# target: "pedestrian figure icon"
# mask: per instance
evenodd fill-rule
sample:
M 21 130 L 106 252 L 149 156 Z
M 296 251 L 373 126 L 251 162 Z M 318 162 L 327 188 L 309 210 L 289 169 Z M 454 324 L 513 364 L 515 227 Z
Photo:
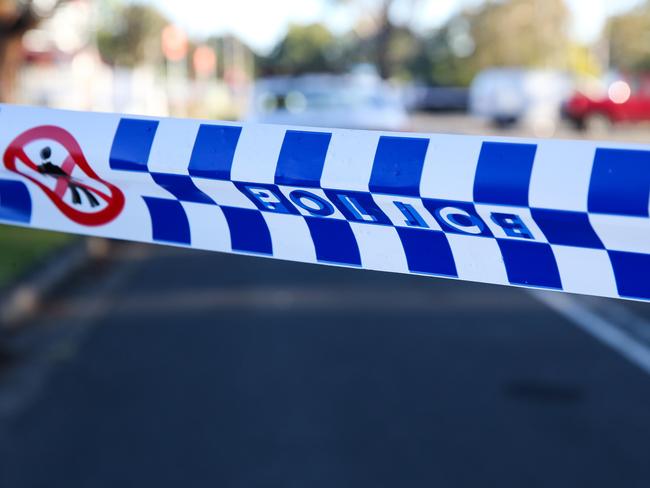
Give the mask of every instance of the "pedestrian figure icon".
M 40 156 L 43 161 L 38 167 L 38 172 L 45 175 L 53 177 L 57 179 L 57 193 L 62 191 L 64 194 L 66 189 L 70 190 L 72 194 L 72 203 L 79 206 L 82 202 L 80 195 L 80 190 L 85 195 L 91 207 L 97 207 L 99 203 L 95 196 L 87 189 L 82 186 L 77 185 L 73 180 L 70 174 L 66 173 L 64 169 L 52 163 L 50 160 L 52 153 L 50 146 L 45 146 L 40 152 Z

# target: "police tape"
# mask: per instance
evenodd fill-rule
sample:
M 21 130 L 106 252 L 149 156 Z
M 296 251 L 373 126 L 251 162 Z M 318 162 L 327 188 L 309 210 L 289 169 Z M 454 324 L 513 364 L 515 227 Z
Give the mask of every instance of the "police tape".
M 600 296 L 650 300 L 650 146 L 582 141 L 541 140 L 288 127 L 74 112 L 5 105 L 0 107 L 0 151 L 4 154 L 0 174 L 0 222 L 96 236 L 279 258 L 289 260 L 556 290 Z

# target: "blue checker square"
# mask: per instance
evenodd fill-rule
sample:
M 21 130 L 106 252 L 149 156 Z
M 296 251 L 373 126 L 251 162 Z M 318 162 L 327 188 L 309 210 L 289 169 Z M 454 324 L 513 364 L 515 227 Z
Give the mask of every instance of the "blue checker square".
M 227 221 L 230 232 L 231 242 L 231 246 L 234 251 L 271 255 L 273 254 L 271 235 L 265 220 L 260 211 L 256 210 L 234 207 L 222 206 L 221 208 Z
M 235 152 L 241 132 L 241 127 L 221 125 L 202 124 L 199 128 L 190 159 L 189 168 L 189 175 L 221 180 L 229 180 Z
M 150 152 L 157 129 L 159 121 L 151 120 L 121 118 L 112 144 L 109 161 L 111 169 L 130 171 L 146 172 Z
M 551 246 L 544 243 L 506 239 L 497 239 L 503 259 L 510 284 L 524 285 L 555 289 L 562 289 L 560 274 Z
M 310 187 L 319 187 L 321 176 L 331 137 L 331 133 L 307 131 L 287 130 L 284 137 L 275 172 L 275 183 L 284 185 Z
M 215 203 L 197 187 L 189 176 L 185 175 L 181 175 L 164 173 L 151 173 L 152 177 L 157 184 L 165 189 L 181 201 L 210 204 Z
M 435 275 L 456 277 L 458 276 L 453 255 L 447 239 L 443 232 L 412 228 L 398 227 L 397 231 L 403 246 L 409 269 L 411 272 Z
M 180 202 L 176 200 L 151 197 L 143 197 L 144 200 L 149 210 L 152 224 L 153 236 L 154 241 L 191 245 L 191 236 L 189 222 L 186 214 Z
M 554 244 L 590 248 L 602 249 L 604 247 L 602 242 L 592 227 L 587 213 L 579 212 L 531 208 L 531 214 L 533 218 L 550 243 Z
M 650 255 L 646 254 L 616 251 L 608 251 L 619 293 L 622 297 L 640 299 L 650 299 L 650 259 Z
M 422 171 L 430 139 L 407 137 L 382 136 L 379 140 L 373 164 L 369 185 L 369 189 L 373 192 L 403 195 L 418 196 Z
M 538 146 L 531 144 L 484 142 L 481 149 L 474 182 L 474 199 L 476 203 L 498 204 L 516 206 L 528 206 L 529 184 L 537 147 Z
M 361 266 L 361 258 L 357 242 L 349 223 L 347 221 L 335 219 L 324 219 L 316 217 L 305 217 L 315 248 L 317 260 L 321 262 L 325 262 L 357 266 Z
M 588 200 L 588 208 L 589 212 L 647 217 L 650 192 L 650 151 L 598 148 L 596 152 L 590 182 Z
M 0 179 L 0 220 L 21 223 L 29 223 L 31 219 L 32 203 L 28 189 L 24 183 L 17 181 Z

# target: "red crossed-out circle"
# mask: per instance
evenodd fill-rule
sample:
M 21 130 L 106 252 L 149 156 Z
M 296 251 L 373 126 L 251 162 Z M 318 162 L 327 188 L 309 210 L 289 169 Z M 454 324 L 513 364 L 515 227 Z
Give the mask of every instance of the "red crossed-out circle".
M 27 178 L 37 185 L 65 216 L 79 224 L 89 226 L 97 226 L 109 223 L 117 217 L 123 209 L 125 201 L 123 193 L 115 186 L 99 177 L 88 163 L 78 143 L 72 135 L 64 129 L 56 126 L 39 126 L 28 130 L 16 137 L 9 145 L 3 157 L 4 164 L 7 169 Z M 25 151 L 25 146 L 33 141 L 42 139 L 57 142 L 67 150 L 68 156 L 60 167 L 67 175 L 71 175 L 74 168 L 79 168 L 88 178 L 79 179 L 69 177 L 57 179 L 55 189 L 53 190 L 31 174 L 40 172 L 37 164 L 32 161 Z M 71 184 L 92 194 L 106 203 L 104 207 L 95 211 L 86 211 L 75 208 L 63 199 Z M 91 186 L 92 181 L 101 183 L 109 192 Z M 26 167 L 17 166 L 18 161 L 22 162 Z

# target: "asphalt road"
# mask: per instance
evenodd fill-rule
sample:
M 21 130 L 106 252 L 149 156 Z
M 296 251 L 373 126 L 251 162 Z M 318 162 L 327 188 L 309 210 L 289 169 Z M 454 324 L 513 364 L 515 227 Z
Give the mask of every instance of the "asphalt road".
M 477 486 L 520 487 L 647 487 L 650 476 L 647 447 L 650 436 L 650 377 L 639 368 L 556 313 L 524 290 L 434 279 L 289 263 L 263 259 L 140 245 L 124 245 L 106 263 L 92 268 L 52 299 L 33 325 L 13 337 L 14 365 L 4 370 L 0 399 L 0 487 L 218 486 L 223 487 L 473 487 Z
M 105 262 L 95 264 L 54 295 L 30 325 L 2 338 L 7 350 L 0 358 L 0 487 L 44 487 L 328 487 L 646 487 L 650 485 L 650 466 L 647 453 L 650 433 L 650 305 L 547 294 L 540 297 L 523 290 L 430 278 L 396 275 L 133 244 L 121 244 Z M 424 131 L 473 132 L 464 118 L 447 117 L 417 121 Z

